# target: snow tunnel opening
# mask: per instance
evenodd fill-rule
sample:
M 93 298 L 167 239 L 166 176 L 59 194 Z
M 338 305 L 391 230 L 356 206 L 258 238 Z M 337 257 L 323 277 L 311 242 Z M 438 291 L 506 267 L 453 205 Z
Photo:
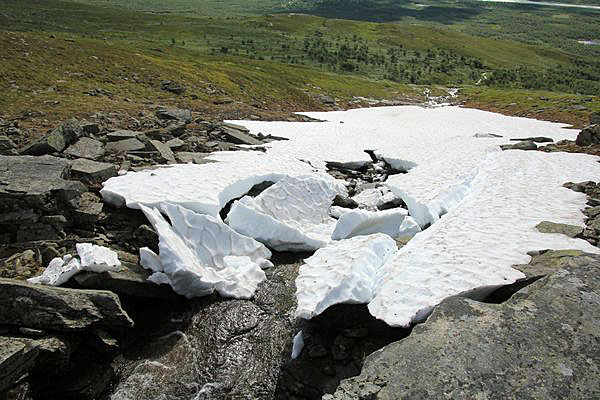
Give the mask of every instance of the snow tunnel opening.
M 297 359 L 287 361 L 281 370 L 276 392 L 275 399 L 321 399 L 323 395 L 334 393 L 340 381 L 360 374 L 366 356 L 393 342 L 406 338 L 411 333 L 412 328 L 394 328 L 372 317 L 366 305 L 346 304 L 339 304 L 331 307 L 318 316 L 309 321 L 305 321 L 301 327 L 303 333 L 304 343 L 303 351 Z
M 222 220 L 225 221 L 229 213 L 234 202 L 237 201 L 246 196 L 255 197 L 262 193 L 262 192 L 270 187 L 275 184 L 275 182 L 269 181 L 264 181 L 255 185 L 246 193 L 227 202 L 225 206 L 218 212 Z

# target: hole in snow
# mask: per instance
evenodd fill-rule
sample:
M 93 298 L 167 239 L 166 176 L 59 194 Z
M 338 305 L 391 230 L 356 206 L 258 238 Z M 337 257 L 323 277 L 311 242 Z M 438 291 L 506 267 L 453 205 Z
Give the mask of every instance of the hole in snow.
M 239 197 L 233 199 L 228 202 L 221 210 L 219 214 L 222 220 L 225 221 L 234 202 L 240 199 L 245 196 L 255 197 L 274 184 L 274 182 L 270 181 L 265 181 L 255 185 L 245 194 Z
M 280 375 L 275 399 L 320 399 L 325 394 L 334 392 L 341 380 L 360 374 L 365 357 L 390 343 L 407 337 L 412 329 L 392 328 L 383 322 L 375 319 L 369 313 L 366 305 L 339 304 L 331 307 L 317 317 L 305 323 L 302 328 L 304 343 L 303 351 L 297 359 L 289 361 L 283 368 Z

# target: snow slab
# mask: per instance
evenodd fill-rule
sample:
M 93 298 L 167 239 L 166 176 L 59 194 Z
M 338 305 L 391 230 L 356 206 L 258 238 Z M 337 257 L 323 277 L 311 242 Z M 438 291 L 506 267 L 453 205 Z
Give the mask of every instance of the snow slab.
M 247 127 L 254 134 L 260 133 L 286 137 L 289 141 L 277 141 L 266 145 L 270 156 L 287 155 L 308 161 L 316 167 L 324 171 L 326 161 L 346 163 L 353 162 L 366 162 L 371 159 L 363 150 L 374 150 L 376 154 L 397 169 L 408 170 L 407 174 L 392 175 L 386 182 L 395 195 L 402 198 L 408 206 L 412 217 L 423 227 L 438 220 L 440 215 L 449 211 L 460 202 L 477 163 L 488 153 L 499 151 L 499 145 L 508 143 L 511 138 L 526 137 L 539 134 L 558 140 L 566 139 L 575 140 L 578 130 L 564 129 L 567 125 L 502 115 L 474 109 L 455 107 L 426 108 L 415 106 L 402 106 L 351 110 L 347 111 L 302 113 L 307 116 L 328 122 L 286 122 L 230 121 Z M 492 133 L 503 137 L 480 138 L 473 137 L 479 133 Z
M 377 188 L 370 188 L 363 190 L 356 195 L 351 198 L 358 203 L 360 207 L 365 209 L 374 211 L 378 209 L 378 207 L 388 202 L 395 200 L 396 196 L 385 186 Z
M 346 212 L 340 216 L 331 237 L 333 240 L 337 240 L 377 233 L 383 233 L 393 238 L 408 236 L 407 233 L 400 231 L 400 227 L 408 216 L 408 210 L 399 208 L 381 211 L 372 211 L 357 209 Z
M 118 271 L 121 266 L 117 253 L 105 247 L 96 245 L 89 243 L 77 243 L 76 248 L 79 257 L 74 257 L 70 255 L 66 255 L 61 258 L 59 257 L 52 259 L 42 275 L 27 279 L 30 283 L 54 286 L 59 286 L 67 282 L 73 276 L 82 271 L 87 271 L 99 273 L 107 271 Z
M 291 157 L 253 151 L 215 152 L 206 158 L 212 162 L 205 164 L 179 164 L 136 172 L 129 172 L 122 176 L 113 177 L 103 183 L 101 194 L 105 201 L 117 207 L 126 206 L 130 208 L 140 209 L 142 205 L 151 208 L 160 208 L 164 204 L 175 204 L 197 213 L 218 217 L 221 209 L 230 201 L 246 194 L 254 185 L 267 181 L 276 182 L 286 176 L 295 176 L 313 174 L 321 176 L 325 179 L 334 180 L 324 172 L 317 172 L 307 163 Z
M 346 195 L 346 189 L 341 183 L 315 176 L 292 177 L 288 176 L 279 181 L 254 198 L 246 196 L 233 204 L 226 220 L 230 227 L 241 234 L 251 237 L 279 251 L 315 250 L 326 245 L 331 239 L 331 235 L 337 221 L 328 215 L 333 200 L 337 194 Z
M 169 218 L 171 225 L 156 208 L 140 207 L 159 235 L 159 256 L 146 248 L 140 249 L 140 260 L 142 266 L 154 272 L 149 279 L 155 283 L 169 283 L 175 292 L 188 298 L 204 296 L 212 293 L 216 290 L 222 297 L 251 298 L 259 285 L 265 278 L 264 268 L 271 267 L 269 250 L 257 241 L 239 234 L 226 225 L 221 220 L 211 216 L 199 214 L 177 205 L 163 204 L 161 209 Z
M 375 295 L 375 291 L 383 273 L 382 267 L 386 262 L 397 250 L 396 242 L 386 234 L 375 234 L 367 236 L 361 236 L 334 242 L 316 251 L 314 255 L 305 260 L 305 264 L 300 267 L 298 276 L 296 280 L 296 289 L 297 305 L 296 316 L 301 318 L 308 319 L 320 314 L 330 306 L 341 303 L 352 303 L 356 304 L 369 303 Z
M 426 318 L 434 306 L 446 298 L 455 295 L 482 296 L 494 288 L 512 283 L 525 277 L 522 273 L 512 268 L 512 265 L 529 263 L 530 258 L 526 253 L 532 250 L 551 249 L 577 249 L 592 253 L 600 253 L 600 249 L 581 239 L 572 239 L 564 235 L 540 233 L 534 226 L 545 220 L 560 223 L 583 226 L 584 216 L 581 212 L 586 203 L 586 196 L 563 187 L 563 183 L 600 179 L 600 166 L 596 157 L 579 154 L 508 151 L 490 154 L 481 161 L 462 201 L 430 228 L 417 235 L 383 266 L 384 276 L 376 290 L 377 294 L 368 306 L 371 314 L 392 326 L 406 326 Z

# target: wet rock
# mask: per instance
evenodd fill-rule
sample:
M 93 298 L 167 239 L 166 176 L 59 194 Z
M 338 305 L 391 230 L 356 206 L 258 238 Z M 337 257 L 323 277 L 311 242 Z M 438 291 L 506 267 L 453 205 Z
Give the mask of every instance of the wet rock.
M 137 138 L 133 138 L 127 139 L 111 142 L 106 145 L 106 151 L 109 153 L 118 154 L 122 154 L 133 151 L 140 151 L 146 148 L 145 144 L 138 140 L 139 136 L 138 134 Z
M 0 336 L 0 393 L 11 387 L 18 379 L 32 369 L 38 354 L 37 348 L 14 338 Z
M 0 136 L 0 155 L 14 155 L 17 153 L 15 144 L 11 139 L 6 136 Z
M 598 144 L 600 144 L 600 124 L 595 124 L 597 125 L 592 125 L 587 127 L 581 131 L 578 135 L 575 143 L 579 146 L 588 146 Z
M 146 280 L 150 275 L 150 273 L 137 264 L 124 262 L 120 271 L 109 271 L 101 273 L 87 272 L 82 272 L 74 276 L 75 281 L 82 287 L 91 289 L 108 290 L 116 293 L 145 298 L 155 298 L 169 300 L 176 300 L 178 297 L 168 285 L 158 285 Z
M 159 119 L 166 120 L 174 120 L 183 122 L 188 123 L 192 121 L 192 115 L 190 110 L 184 109 L 160 109 L 156 111 L 156 115 Z
M 151 140 L 150 143 L 153 148 L 160 154 L 161 159 L 170 163 L 174 163 L 176 162 L 175 157 L 172 151 L 168 145 L 157 140 Z
M 565 235 L 572 238 L 579 237 L 583 232 L 584 228 L 578 226 L 556 223 L 551 222 L 547 221 L 544 221 L 539 224 L 536 227 L 537 230 L 543 233 L 556 233 Z
M 84 182 L 91 185 L 99 184 L 112 177 L 117 175 L 117 171 L 114 165 L 85 159 L 76 159 L 71 162 L 71 176 Z
M 535 142 L 531 141 L 524 141 L 511 145 L 502 145 L 499 147 L 503 150 L 537 150 L 537 146 Z
M 408 338 L 387 346 L 381 351 L 368 356 L 360 376 L 342 382 L 335 394 L 322 397 L 327 400 L 342 399 L 380 399 L 403 398 L 419 399 L 442 398 L 477 398 L 481 396 L 500 398 L 558 398 L 583 399 L 594 397 L 598 389 L 598 364 L 595 360 L 600 348 L 596 332 L 600 332 L 600 277 L 597 272 L 600 267 L 600 256 L 586 255 L 572 258 L 552 274 L 523 289 L 501 305 L 490 305 L 459 297 L 448 299 L 436 308 L 426 323 L 417 326 Z
M 66 154 L 78 158 L 84 158 L 94 160 L 98 159 L 104 155 L 105 151 L 103 143 L 97 140 L 87 137 L 83 137 L 74 144 L 68 147 L 64 152 Z
M 274 276 L 260 286 L 254 300 L 222 300 L 215 296 L 186 302 L 184 311 L 175 313 L 169 320 L 181 320 L 180 325 L 174 326 L 172 331 L 146 343 L 138 341 L 139 345 L 123 354 L 128 361 L 119 369 L 121 376 L 111 396 L 111 400 L 121 400 L 137 398 L 181 400 L 196 399 L 273 399 L 280 368 L 285 358 L 289 357 L 288 347 L 294 334 L 288 316 L 294 303 L 294 286 L 286 283 L 292 277 L 282 278 L 292 273 L 290 268 L 280 266 Z
M 69 145 L 77 140 L 82 134 L 82 130 L 78 121 L 74 120 L 68 120 L 37 141 L 21 149 L 20 154 L 27 155 L 40 155 L 49 154 L 57 152 L 61 152 Z
M 122 308 L 119 299 L 114 293 L 106 291 L 69 289 L 36 285 L 9 279 L 0 279 L 0 324 L 12 325 L 61 331 L 74 331 L 92 328 L 121 329 L 130 327 L 134 324 Z
M 539 136 L 537 137 L 517 138 L 512 138 L 509 140 L 514 141 L 531 141 L 537 143 L 551 143 L 555 141 L 552 138 Z
M 175 94 L 180 95 L 184 93 L 186 89 L 183 85 L 177 83 L 169 80 L 161 82 L 161 89 Z
M 26 250 L 23 252 L 14 254 L 0 263 L 0 277 L 5 278 L 23 280 L 40 275 L 44 269 L 42 262 L 41 255 L 33 250 Z

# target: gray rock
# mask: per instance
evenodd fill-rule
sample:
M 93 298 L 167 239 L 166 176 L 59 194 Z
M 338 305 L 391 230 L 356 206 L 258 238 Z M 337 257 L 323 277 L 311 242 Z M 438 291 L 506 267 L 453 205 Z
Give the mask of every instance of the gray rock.
M 552 138 L 539 136 L 537 137 L 517 138 L 509 139 L 512 141 L 531 141 L 537 143 L 550 143 L 555 141 Z
M 17 153 L 16 150 L 16 146 L 14 142 L 9 138 L 6 136 L 0 136 L 0 154 L 3 155 L 13 155 Z
M 33 368 L 38 354 L 37 348 L 14 338 L 0 336 L 0 393 L 11 387 L 21 377 Z
M 190 110 L 182 109 L 160 109 L 156 111 L 156 115 L 159 119 L 166 120 L 175 120 L 184 122 L 188 123 L 192 121 L 192 115 Z
M 264 143 L 259 140 L 254 136 L 248 133 L 249 132 L 246 128 L 232 124 L 225 124 L 219 128 L 223 133 L 223 138 L 227 141 L 236 144 L 255 145 L 259 145 Z
M 76 331 L 91 328 L 122 329 L 133 326 L 133 322 L 122 308 L 119 298 L 113 293 L 108 291 L 69 289 L 36 285 L 9 279 L 0 279 L 0 324 L 21 326 L 40 329 L 46 329 L 60 331 Z
M 585 255 L 571 258 L 552 274 L 524 288 L 503 304 L 497 305 L 485 304 L 459 297 L 448 299 L 436 308 L 426 323 L 416 326 L 408 338 L 394 343 L 367 357 L 360 376 L 343 381 L 334 395 L 326 395 L 322 399 L 432 399 L 441 398 L 464 399 L 484 398 L 539 399 L 554 398 L 583 399 L 594 398 L 600 391 L 600 344 L 597 334 L 600 330 L 600 256 Z
M 500 146 L 502 150 L 537 150 L 537 146 L 535 142 L 531 141 L 524 141 L 511 145 L 502 145 Z
M 106 145 L 106 151 L 110 153 L 119 154 L 123 154 L 132 151 L 140 151 L 146 148 L 145 144 L 138 140 L 139 135 L 138 138 L 133 138 L 127 139 L 111 142 Z
M 600 124 L 595 124 L 597 125 L 592 125 L 587 127 L 581 131 L 578 135 L 576 139 L 576 145 L 581 146 L 588 146 L 598 144 L 600 144 Z
M 476 138 L 502 138 L 503 136 L 497 134 L 489 133 L 477 133 L 473 136 Z
M 116 293 L 145 298 L 155 298 L 167 300 L 176 300 L 178 297 L 168 285 L 158 285 L 146 280 L 150 274 L 149 272 L 137 264 L 123 262 L 123 267 L 117 272 L 110 271 L 101 273 L 87 272 L 83 272 L 78 274 L 73 277 L 78 284 L 84 288 L 104 290 L 109 290 Z
M 335 99 L 333 97 L 325 95 L 320 95 L 316 98 L 324 104 L 329 105 L 335 105 L 336 103 Z
M 77 208 L 73 212 L 73 219 L 79 229 L 85 229 L 93 231 L 95 223 L 97 222 L 101 215 L 103 210 L 104 204 L 98 196 L 90 192 L 86 192 L 79 198 Z
M 110 132 L 106 134 L 106 139 L 111 142 L 115 142 L 128 139 L 135 139 L 142 133 L 128 130 L 117 130 L 119 131 Z
M 184 93 L 186 89 L 184 86 L 175 82 L 168 80 L 169 81 L 165 81 L 161 82 L 161 89 L 166 91 L 180 95 Z
M 166 145 L 170 148 L 175 150 L 179 149 L 184 146 L 185 146 L 186 143 L 182 140 L 178 138 L 174 138 L 166 142 Z
M 43 155 L 62 151 L 69 145 L 77 140 L 82 134 L 82 130 L 78 121 L 74 120 L 68 120 L 37 141 L 21 149 L 20 154 L 27 155 Z
M 556 233 L 565 235 L 569 237 L 574 238 L 580 236 L 583 232 L 584 228 L 579 226 L 570 225 L 550 222 L 548 221 L 544 221 L 539 224 L 536 227 L 537 230 L 543 233 Z
M 567 266 L 571 259 L 575 257 L 584 255 L 584 252 L 577 250 L 561 250 L 557 251 L 546 251 L 536 255 L 533 255 L 532 260 L 527 264 L 519 265 L 515 265 L 514 268 L 524 273 L 527 280 L 538 279 L 555 272 L 558 270 Z
M 187 163 L 202 164 L 210 162 L 215 162 L 210 160 L 206 160 L 206 158 L 210 153 L 183 152 L 182 152 L 178 152 L 174 154 L 180 163 Z
M 64 152 L 66 154 L 74 157 L 95 160 L 101 157 L 105 154 L 104 146 L 102 142 L 87 137 L 83 137 L 74 144 L 68 147 Z
M 600 124 L 600 113 L 599 114 L 598 112 L 590 114 L 589 120 L 590 118 L 590 125 L 593 125 Z
M 91 134 L 98 134 L 100 131 L 100 127 L 97 123 L 89 122 L 82 122 L 81 124 L 81 128 L 84 133 Z
M 160 158 L 170 163 L 174 163 L 176 162 L 175 157 L 172 151 L 168 145 L 157 140 L 151 140 L 150 143 L 153 148 L 160 154 Z
M 117 175 L 116 167 L 112 164 L 99 162 L 86 159 L 76 159 L 71 162 L 71 176 L 92 185 L 100 183 L 112 177 Z

